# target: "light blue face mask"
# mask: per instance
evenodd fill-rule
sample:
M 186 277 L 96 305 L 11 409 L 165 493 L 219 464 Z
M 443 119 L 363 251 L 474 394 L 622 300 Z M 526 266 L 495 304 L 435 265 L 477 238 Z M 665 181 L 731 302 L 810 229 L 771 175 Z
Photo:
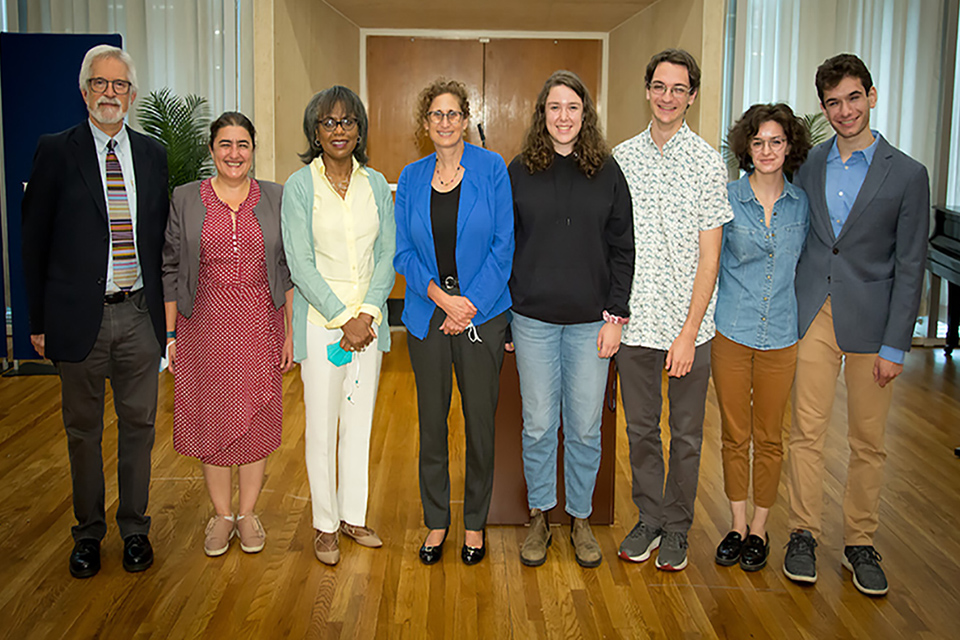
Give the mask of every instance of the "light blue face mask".
M 351 362 L 354 354 L 343 349 L 338 341 L 327 345 L 327 359 L 333 364 L 338 367 L 343 366 Z

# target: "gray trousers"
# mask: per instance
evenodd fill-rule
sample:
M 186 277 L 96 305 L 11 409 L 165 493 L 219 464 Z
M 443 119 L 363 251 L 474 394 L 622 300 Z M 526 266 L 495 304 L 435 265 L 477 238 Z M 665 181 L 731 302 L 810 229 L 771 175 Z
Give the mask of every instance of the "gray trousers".
M 669 377 L 668 386 L 670 442 L 669 457 L 669 472 L 664 483 L 664 463 L 660 424 L 662 402 L 661 387 L 666 351 L 640 347 L 621 346 L 616 357 L 620 378 L 632 469 L 633 499 L 640 512 L 640 520 L 652 527 L 674 532 L 687 532 L 692 525 L 698 481 L 705 403 L 710 373 L 710 341 L 697 347 L 691 372 L 681 378 Z
M 104 539 L 106 528 L 102 445 L 105 380 L 110 378 L 118 421 L 118 462 L 119 504 L 116 517 L 121 537 L 149 533 L 150 518 L 146 515 L 157 403 L 160 348 L 141 290 L 123 302 L 105 306 L 100 330 L 94 347 L 83 362 L 57 362 L 62 388 L 62 411 L 67 437 L 73 488 L 73 503 L 77 525 L 72 528 L 73 539 Z
M 408 333 L 408 347 L 417 388 L 420 445 L 419 450 L 419 478 L 425 525 L 430 529 L 448 528 L 451 521 L 448 440 L 448 419 L 452 390 L 452 368 L 455 369 L 465 422 L 466 448 L 466 463 L 464 496 L 464 525 L 467 530 L 480 530 L 485 527 L 493 486 L 495 417 L 499 391 L 499 376 L 503 358 L 508 313 L 503 313 L 479 326 L 478 333 L 483 342 L 472 342 L 467 331 L 457 336 L 446 336 L 439 328 L 446 314 L 438 308 L 432 317 L 428 333 L 424 340 L 419 340 Z

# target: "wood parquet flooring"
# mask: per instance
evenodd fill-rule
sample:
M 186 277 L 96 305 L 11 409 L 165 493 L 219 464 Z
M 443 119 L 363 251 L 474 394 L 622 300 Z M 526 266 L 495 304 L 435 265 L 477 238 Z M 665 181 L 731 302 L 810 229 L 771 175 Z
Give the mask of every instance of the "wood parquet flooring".
M 203 529 L 211 511 L 197 461 L 179 456 L 172 448 L 172 378 L 162 373 L 150 505 L 156 564 L 143 574 L 125 574 L 120 563 L 122 545 L 112 518 L 117 503 L 115 414 L 108 403 L 104 444 L 109 532 L 102 545 L 103 568 L 96 578 L 75 581 L 67 572 L 72 516 L 69 467 L 59 408 L 59 380 L 52 376 L 1 378 L 0 389 L 0 638 L 14 638 L 799 638 L 957 638 L 960 607 L 960 463 L 952 451 L 960 442 L 960 393 L 956 365 L 939 350 L 914 349 L 896 389 L 887 434 L 888 461 L 877 545 L 892 585 L 889 597 L 873 600 L 858 593 L 840 562 L 842 527 L 840 508 L 848 451 L 844 436 L 845 396 L 841 382 L 827 444 L 824 531 L 818 552 L 819 583 L 808 589 L 787 581 L 780 568 L 786 539 L 786 493 L 783 486 L 769 522 L 773 548 L 769 567 L 752 575 L 713 563 L 714 548 L 727 529 L 729 516 L 722 483 L 718 410 L 712 387 L 708 399 L 700 483 L 687 569 L 674 575 L 657 571 L 651 561 L 637 566 L 616 559 L 617 546 L 636 520 L 622 415 L 617 435 L 617 482 L 614 526 L 594 528 L 605 558 L 599 569 L 581 569 L 575 562 L 567 527 L 556 527 L 546 565 L 535 569 L 522 566 L 517 555 L 524 527 L 490 527 L 487 559 L 474 568 L 459 562 L 462 531 L 461 503 L 454 502 L 454 524 L 442 563 L 423 567 L 416 555 L 424 533 L 417 480 L 417 436 L 414 385 L 403 333 L 395 333 L 395 349 L 384 360 L 372 441 L 369 522 L 385 539 L 385 548 L 373 551 L 342 539 L 342 560 L 336 568 L 323 567 L 313 556 L 309 491 L 304 464 L 302 388 L 297 368 L 284 379 L 285 432 L 282 447 L 270 457 L 259 509 L 268 537 L 263 553 L 244 555 L 236 543 L 224 557 L 210 559 L 202 551 Z M 462 420 L 455 397 L 450 439 L 452 496 L 462 497 L 463 455 Z

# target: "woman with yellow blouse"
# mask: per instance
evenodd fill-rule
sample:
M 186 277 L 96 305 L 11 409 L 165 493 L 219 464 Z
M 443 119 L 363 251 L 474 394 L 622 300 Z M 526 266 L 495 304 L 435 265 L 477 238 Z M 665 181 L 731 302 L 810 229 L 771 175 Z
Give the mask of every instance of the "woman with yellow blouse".
M 366 165 L 367 116 L 360 98 L 347 87 L 335 86 L 315 94 L 305 109 L 303 127 L 309 149 L 299 157 L 308 165 L 292 175 L 285 184 L 281 215 L 284 246 L 294 285 L 294 359 L 301 364 L 305 411 L 306 463 L 311 492 L 316 557 L 330 566 L 340 561 L 339 533 L 366 547 L 381 547 L 383 541 L 366 525 L 369 443 L 382 355 L 390 346 L 386 301 L 394 282 L 395 226 L 393 200 L 384 176 Z

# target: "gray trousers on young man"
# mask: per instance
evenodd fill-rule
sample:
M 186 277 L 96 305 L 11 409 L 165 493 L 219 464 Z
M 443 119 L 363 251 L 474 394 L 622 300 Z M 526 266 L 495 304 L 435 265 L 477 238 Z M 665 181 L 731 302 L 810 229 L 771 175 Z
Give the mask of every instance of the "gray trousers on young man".
M 696 347 L 693 368 L 682 378 L 669 377 L 668 384 L 670 443 L 669 472 L 664 483 L 664 464 L 660 424 L 662 400 L 661 385 L 667 351 L 622 345 L 616 356 L 629 443 L 633 485 L 633 499 L 640 512 L 640 520 L 652 527 L 666 531 L 686 533 L 692 525 L 698 481 L 705 403 L 710 373 L 710 341 Z
M 428 333 L 424 340 L 419 340 L 408 333 L 408 346 L 417 389 L 420 442 L 419 457 L 419 478 L 425 525 L 430 529 L 442 529 L 450 526 L 450 491 L 447 417 L 450 409 L 452 389 L 451 367 L 455 368 L 465 422 L 466 442 L 466 466 L 464 496 L 464 525 L 467 530 L 482 530 L 485 526 L 492 493 L 494 462 L 494 423 L 499 391 L 499 375 L 503 359 L 507 314 L 501 314 L 478 326 L 477 332 L 481 341 L 473 341 L 467 331 L 455 336 L 447 336 L 439 328 L 445 318 L 444 312 L 438 308 L 432 317 Z
M 119 502 L 116 518 L 122 538 L 149 532 L 150 518 L 146 515 L 151 471 L 151 454 L 155 437 L 154 424 L 157 406 L 160 348 L 146 304 L 146 299 L 141 289 L 121 303 L 105 305 L 100 331 L 91 351 L 82 362 L 58 362 L 62 395 L 62 412 L 67 438 L 73 488 L 73 503 L 77 524 L 72 529 L 74 540 L 103 539 L 107 530 L 105 511 L 105 488 L 102 447 L 105 381 L 110 378 L 118 424 L 118 458 Z

